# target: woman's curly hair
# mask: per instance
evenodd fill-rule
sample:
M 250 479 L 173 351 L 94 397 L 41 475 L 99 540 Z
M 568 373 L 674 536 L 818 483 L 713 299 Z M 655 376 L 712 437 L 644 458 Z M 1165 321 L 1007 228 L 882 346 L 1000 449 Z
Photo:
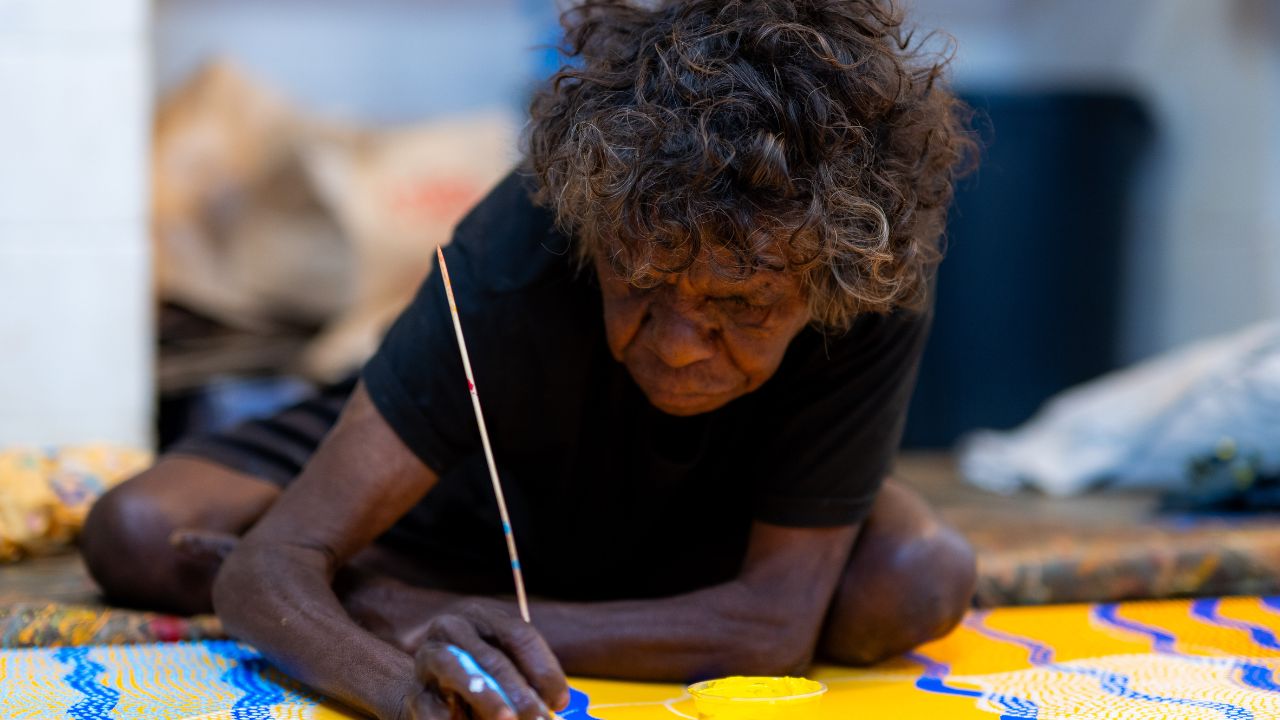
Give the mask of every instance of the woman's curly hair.
M 790 268 L 800 270 L 814 325 L 834 333 L 848 328 L 856 314 L 926 306 L 933 272 L 941 258 L 941 235 L 957 172 L 974 156 L 975 144 L 966 127 L 969 111 L 941 82 L 948 55 L 927 53 L 904 26 L 903 12 L 890 0 L 662 0 L 644 7 L 625 0 L 589 0 L 564 14 L 567 54 L 580 60 L 561 69 L 533 99 L 526 158 L 536 184 L 535 200 L 553 210 L 560 228 L 573 237 L 582 261 L 601 256 L 627 279 L 641 285 L 659 273 L 680 272 L 711 250 L 719 271 L 740 275 L 751 272 L 765 251 L 781 252 Z

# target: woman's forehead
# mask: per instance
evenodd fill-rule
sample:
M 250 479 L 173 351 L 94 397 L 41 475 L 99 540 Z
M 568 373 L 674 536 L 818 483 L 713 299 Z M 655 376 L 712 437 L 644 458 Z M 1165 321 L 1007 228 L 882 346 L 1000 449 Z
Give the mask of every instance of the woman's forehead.
M 782 263 L 761 262 L 747 268 L 738 263 L 727 267 L 710 262 L 700 261 L 694 263 L 686 270 L 663 279 L 677 279 L 687 277 L 692 288 L 697 291 L 712 294 L 726 294 L 783 293 L 801 286 L 799 270 L 789 269 Z
M 684 278 L 698 292 L 721 294 L 729 293 L 744 294 L 760 291 L 783 293 L 802 285 L 802 271 L 788 265 L 782 252 L 775 246 L 768 247 L 745 258 L 742 253 L 723 247 L 703 246 L 693 260 L 674 249 L 650 247 L 639 267 L 628 267 L 619 255 L 612 265 L 619 278 L 639 287 L 647 287 L 665 283 L 677 283 Z

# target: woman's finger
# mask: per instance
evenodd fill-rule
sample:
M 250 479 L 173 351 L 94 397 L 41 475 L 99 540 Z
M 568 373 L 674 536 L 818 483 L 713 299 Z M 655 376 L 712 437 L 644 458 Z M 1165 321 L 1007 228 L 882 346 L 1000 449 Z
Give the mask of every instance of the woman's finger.
M 419 649 L 416 658 L 417 670 L 420 678 L 447 699 L 456 699 L 471 709 L 473 715 L 480 720 L 516 720 L 517 714 L 506 692 L 492 676 L 485 672 L 469 654 L 454 645 L 432 642 Z
M 506 692 L 510 701 L 515 708 L 520 720 L 549 720 L 552 716 L 551 710 L 530 684 L 511 659 L 503 650 L 482 640 L 477 646 L 468 649 L 469 653 L 481 668 L 489 673 Z
M 550 718 L 552 712 L 504 651 L 494 646 L 487 638 L 497 638 L 491 630 L 495 618 L 484 616 L 486 612 L 473 607 L 465 607 L 462 612 L 443 615 L 433 620 L 427 634 L 427 640 L 454 645 L 464 651 L 499 685 L 522 720 L 536 720 L 540 718 Z M 496 619 L 507 617 L 499 611 Z
M 558 660 L 539 632 L 531 625 L 519 619 L 502 614 L 486 618 L 485 629 L 493 642 L 509 656 L 519 672 L 536 691 L 548 707 L 561 710 L 568 705 L 570 698 L 568 682 Z
M 441 698 L 435 690 L 424 690 L 411 700 L 409 711 L 409 720 L 454 720 L 453 713 L 449 704 Z

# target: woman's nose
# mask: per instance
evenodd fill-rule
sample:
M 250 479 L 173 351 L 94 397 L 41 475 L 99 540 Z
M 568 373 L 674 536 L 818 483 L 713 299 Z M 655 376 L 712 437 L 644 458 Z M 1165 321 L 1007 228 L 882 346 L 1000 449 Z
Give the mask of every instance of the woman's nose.
M 702 321 L 687 310 L 671 307 L 665 307 L 652 314 L 649 320 L 649 348 L 667 365 L 674 368 L 684 367 L 713 357 L 716 351 L 713 335 Z

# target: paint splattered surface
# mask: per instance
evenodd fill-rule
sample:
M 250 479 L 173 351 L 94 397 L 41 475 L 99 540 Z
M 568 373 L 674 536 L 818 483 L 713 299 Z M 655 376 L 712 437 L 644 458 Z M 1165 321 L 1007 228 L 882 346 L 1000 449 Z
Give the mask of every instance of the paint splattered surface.
M 1280 718 L 1280 599 L 1231 599 L 1005 609 L 971 615 L 952 635 L 902 658 L 865 671 L 822 666 L 810 674 L 831 687 L 817 718 L 1126 718 L 1207 718 L 1233 720 Z M 350 717 L 274 674 L 251 649 L 239 644 L 213 641 L 203 643 L 0 651 L 0 717 L 49 718 L 339 718 Z M 696 716 L 691 702 L 679 686 L 575 680 L 574 704 L 562 715 L 568 720 L 642 720 Z
M 118 719 L 181 719 L 185 718 L 265 720 L 269 718 L 343 718 L 350 717 L 326 706 L 316 697 L 272 671 L 254 650 L 232 641 L 14 650 L 0 651 L 0 718 L 97 720 Z

